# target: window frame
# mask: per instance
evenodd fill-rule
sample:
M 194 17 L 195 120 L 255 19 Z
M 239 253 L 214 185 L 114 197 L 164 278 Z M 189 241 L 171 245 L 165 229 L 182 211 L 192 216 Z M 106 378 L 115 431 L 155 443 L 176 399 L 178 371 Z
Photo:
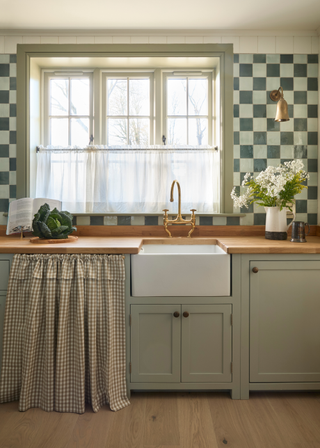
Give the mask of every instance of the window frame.
M 214 96 L 215 70 L 205 69 L 200 69 L 203 74 L 198 74 L 199 69 L 188 69 L 183 71 L 183 75 L 179 75 L 180 70 L 172 69 L 171 70 L 159 68 L 142 69 L 133 71 L 124 70 L 108 70 L 94 67 L 89 70 L 81 68 L 69 72 L 64 69 L 42 69 L 42 78 L 41 95 L 43 106 L 43 114 L 41 114 L 41 144 L 47 146 L 51 144 L 50 139 L 50 79 L 66 79 L 89 78 L 90 82 L 89 95 L 89 136 L 93 134 L 95 144 L 101 144 L 110 146 L 107 139 L 107 122 L 108 118 L 125 118 L 128 120 L 133 117 L 141 117 L 128 114 L 121 116 L 107 115 L 107 79 L 149 79 L 150 91 L 150 112 L 149 116 L 140 116 L 150 120 L 150 140 L 148 145 L 162 145 L 162 140 L 159 139 L 160 134 L 166 136 L 167 144 L 169 144 L 167 134 L 167 121 L 168 117 L 167 110 L 167 83 L 168 79 L 177 79 L 181 78 L 190 79 L 207 79 L 208 83 L 208 114 L 199 116 L 208 119 L 208 142 L 204 146 L 208 145 L 217 146 L 217 139 L 215 130 L 213 126 L 213 121 L 215 117 L 214 100 Z M 97 100 L 102 104 L 102 111 L 100 115 L 100 107 L 93 115 L 93 90 L 96 89 L 96 94 Z M 59 118 L 68 118 L 69 123 L 68 130 L 68 147 L 71 143 L 70 120 L 78 116 L 70 114 L 56 117 Z M 94 84 L 93 75 L 95 71 L 102 80 L 102 86 Z M 95 136 L 94 129 L 99 121 L 101 129 L 101 136 L 97 133 Z M 187 113 L 187 115 L 179 115 L 178 118 L 197 118 L 198 116 Z M 157 116 L 155 108 L 156 99 L 157 97 L 160 105 Z M 158 72 L 161 75 L 156 78 L 154 74 Z M 186 100 L 188 103 L 187 92 L 186 94 Z M 157 133 L 158 139 L 154 138 Z M 79 114 L 78 117 L 85 117 Z
M 66 70 L 52 70 L 44 69 L 42 75 L 43 82 L 41 88 L 42 95 L 43 113 L 41 117 L 41 133 L 45 147 L 46 146 L 50 145 L 50 127 L 49 123 L 51 115 L 50 114 L 50 79 L 64 79 L 68 78 L 70 83 L 70 79 L 85 78 L 89 78 L 89 116 L 85 116 L 89 118 L 89 133 L 88 144 L 91 135 L 94 135 L 94 126 L 93 103 L 93 71 L 75 70 L 71 73 Z M 68 145 L 71 146 L 71 137 L 70 122 L 71 118 L 84 117 L 83 115 L 71 115 L 69 109 L 69 115 L 59 116 L 59 118 L 68 118 Z M 69 93 L 68 101 L 70 109 L 70 91 Z
M 215 78 L 214 74 L 214 70 L 202 70 L 203 74 L 199 75 L 193 74 L 191 69 L 183 71 L 189 74 L 185 75 L 181 75 L 181 77 L 186 78 L 188 82 L 189 78 L 195 79 L 200 78 L 198 79 L 207 78 L 208 80 L 208 113 L 206 116 L 208 119 L 208 143 L 205 145 L 213 146 L 217 146 L 215 133 L 214 131 L 213 124 L 214 110 L 213 106 L 214 102 L 213 98 L 214 92 L 213 83 Z M 180 72 L 180 70 L 174 70 L 170 71 L 164 70 L 163 74 L 163 133 L 166 137 L 168 133 L 167 124 L 168 115 L 167 106 L 167 84 L 168 78 L 179 79 L 179 75 L 175 77 L 174 73 Z M 188 96 L 187 99 L 187 115 L 180 115 L 176 117 L 186 118 L 188 123 L 188 117 L 200 117 L 202 116 L 189 115 L 188 110 Z M 199 69 L 195 69 L 194 71 L 199 73 Z M 188 124 L 187 127 L 187 140 L 188 138 Z M 172 114 L 170 117 L 174 117 Z
M 150 117 L 149 115 L 150 123 L 150 138 L 149 145 L 155 144 L 154 141 L 155 117 L 154 108 L 154 70 L 148 70 L 126 71 L 128 70 L 106 71 L 105 69 L 101 69 L 102 83 L 102 90 L 101 88 L 102 95 L 101 102 L 102 100 L 101 134 L 102 144 L 107 145 L 107 101 L 107 90 L 106 85 L 108 77 L 111 79 L 116 77 L 120 79 L 131 78 L 135 78 L 140 79 L 144 78 L 149 78 L 150 84 Z M 126 117 L 130 118 L 129 109 L 128 109 Z M 138 115 L 137 118 L 141 118 Z M 129 133 L 129 127 L 128 130 Z
M 33 137 L 30 125 L 32 114 L 30 110 L 30 82 L 31 78 L 30 71 L 31 63 L 33 58 L 63 57 L 67 58 L 74 57 L 161 57 L 220 57 L 220 69 L 219 73 L 220 87 L 219 95 L 220 99 L 219 124 L 222 130 L 218 146 L 221 154 L 220 204 L 221 213 L 228 214 L 233 214 L 233 204 L 230 194 L 233 184 L 233 44 L 82 44 L 17 44 L 17 197 L 30 196 L 30 183 L 32 178 L 31 165 L 35 157 L 31 143 Z

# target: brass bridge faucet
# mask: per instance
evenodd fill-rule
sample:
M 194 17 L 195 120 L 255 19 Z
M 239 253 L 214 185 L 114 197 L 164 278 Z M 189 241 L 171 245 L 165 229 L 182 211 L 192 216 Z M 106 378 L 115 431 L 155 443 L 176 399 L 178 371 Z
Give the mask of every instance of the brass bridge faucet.
M 174 186 L 176 183 L 178 190 L 178 213 L 176 218 L 172 220 L 170 220 L 169 221 L 167 212 L 169 211 L 168 209 L 164 209 L 165 214 L 163 219 L 165 231 L 167 232 L 169 237 L 172 237 L 171 233 L 168 229 L 168 224 L 190 224 L 192 227 L 190 231 L 188 233 L 188 237 L 191 237 L 191 235 L 195 228 L 195 223 L 196 219 L 195 214 L 196 209 L 191 209 L 192 215 L 190 219 L 190 220 L 183 219 L 183 218 L 181 214 L 181 190 L 180 185 L 178 181 L 174 180 L 171 185 L 170 202 L 173 202 L 174 200 L 173 196 Z

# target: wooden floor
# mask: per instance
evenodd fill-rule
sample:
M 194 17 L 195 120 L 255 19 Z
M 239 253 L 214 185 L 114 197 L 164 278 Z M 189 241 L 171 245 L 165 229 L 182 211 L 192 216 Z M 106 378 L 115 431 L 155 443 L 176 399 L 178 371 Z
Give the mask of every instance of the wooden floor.
M 179 448 L 214 448 L 218 447 L 239 448 L 320 448 L 320 393 L 261 393 L 255 392 L 250 394 L 250 400 L 231 400 L 228 393 L 136 393 L 131 396 L 131 406 L 117 412 L 111 412 L 106 405 L 95 415 L 88 406 L 87 412 L 82 415 L 73 414 L 47 413 L 37 408 L 19 414 L 17 402 L 0 405 L 0 448 L 105 448 Z

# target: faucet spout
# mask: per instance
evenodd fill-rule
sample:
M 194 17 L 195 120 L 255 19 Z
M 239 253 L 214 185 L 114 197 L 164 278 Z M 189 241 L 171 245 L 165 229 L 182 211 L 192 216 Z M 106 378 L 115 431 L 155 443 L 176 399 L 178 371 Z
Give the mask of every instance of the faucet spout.
M 196 217 L 195 216 L 195 209 L 191 209 L 192 214 L 189 220 L 187 219 L 183 219 L 181 215 L 181 190 L 180 185 L 178 181 L 174 180 L 172 183 L 171 187 L 170 196 L 170 202 L 173 202 L 174 200 L 173 194 L 174 190 L 174 185 L 177 184 L 178 192 L 178 214 L 176 218 L 171 220 L 169 220 L 168 215 L 168 209 L 164 209 L 165 214 L 163 219 L 164 223 L 164 227 L 169 237 L 172 237 L 171 233 L 168 229 L 168 224 L 176 225 L 177 224 L 190 224 L 192 227 L 188 234 L 189 238 L 193 232 L 195 228 Z
M 174 186 L 176 183 L 178 190 L 178 213 L 177 217 L 179 218 L 183 218 L 181 216 L 181 190 L 179 182 L 176 180 L 175 179 L 172 183 L 171 187 L 170 198 L 170 202 L 173 202 L 174 200 L 173 194 L 174 190 Z

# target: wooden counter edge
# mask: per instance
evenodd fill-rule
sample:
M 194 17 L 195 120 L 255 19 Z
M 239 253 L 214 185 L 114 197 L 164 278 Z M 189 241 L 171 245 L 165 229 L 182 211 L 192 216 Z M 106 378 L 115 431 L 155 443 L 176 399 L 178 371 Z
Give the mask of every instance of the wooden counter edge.
M 76 242 L 71 244 L 41 245 L 34 245 L 29 242 L 27 238 L 24 239 L 8 237 L 0 237 L 0 253 L 8 254 L 11 253 L 37 254 L 41 253 L 56 254 L 138 254 L 143 244 L 216 244 L 228 254 L 316 254 L 320 253 L 320 238 L 316 236 L 307 237 L 307 243 L 291 243 L 289 239 L 285 241 L 266 240 L 263 235 L 247 236 L 228 236 L 224 235 L 210 236 L 194 238 L 178 237 L 171 238 L 165 237 L 138 237 L 134 236 L 126 237 L 107 237 L 99 236 L 91 237 L 83 236 Z

